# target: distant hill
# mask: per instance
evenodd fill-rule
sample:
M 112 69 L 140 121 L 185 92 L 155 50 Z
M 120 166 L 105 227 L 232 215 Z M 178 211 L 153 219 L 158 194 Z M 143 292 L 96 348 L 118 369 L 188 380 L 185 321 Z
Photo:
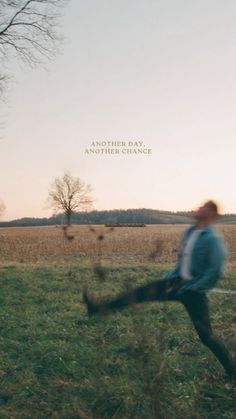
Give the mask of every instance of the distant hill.
M 236 215 L 234 214 L 225 214 L 220 217 L 220 222 L 223 223 L 232 224 L 236 224 Z
M 116 224 L 120 223 L 129 224 L 133 223 L 138 224 L 187 224 L 191 223 L 191 212 L 176 212 L 148 209 L 142 208 L 144 209 L 132 209 L 124 210 L 120 209 L 99 211 L 82 212 L 73 214 L 72 219 L 73 224 L 87 225 L 88 224 Z M 35 218 L 31 217 L 23 218 L 6 222 L 0 222 L 0 227 L 21 226 L 36 226 L 59 225 L 64 223 L 64 218 L 62 214 L 58 214 L 48 218 Z M 222 223 L 232 224 L 236 223 L 236 214 L 225 214 L 221 216 L 220 221 Z

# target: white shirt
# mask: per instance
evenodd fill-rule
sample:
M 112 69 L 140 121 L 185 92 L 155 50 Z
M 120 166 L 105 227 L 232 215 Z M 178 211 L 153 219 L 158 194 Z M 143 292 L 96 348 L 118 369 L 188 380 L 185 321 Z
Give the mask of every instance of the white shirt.
M 195 243 L 198 237 L 202 230 L 203 229 L 194 229 L 188 238 L 184 245 L 182 252 L 182 257 L 180 269 L 180 276 L 185 280 L 191 280 L 192 278 L 190 271 L 190 264 L 191 256 L 193 249 Z

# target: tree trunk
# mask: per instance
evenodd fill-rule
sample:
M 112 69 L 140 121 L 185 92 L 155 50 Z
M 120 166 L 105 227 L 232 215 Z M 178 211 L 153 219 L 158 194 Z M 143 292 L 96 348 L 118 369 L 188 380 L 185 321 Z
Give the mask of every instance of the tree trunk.
M 73 211 L 69 210 L 67 211 L 66 212 L 66 216 L 67 226 L 69 227 L 71 224 L 71 218 L 72 212 Z

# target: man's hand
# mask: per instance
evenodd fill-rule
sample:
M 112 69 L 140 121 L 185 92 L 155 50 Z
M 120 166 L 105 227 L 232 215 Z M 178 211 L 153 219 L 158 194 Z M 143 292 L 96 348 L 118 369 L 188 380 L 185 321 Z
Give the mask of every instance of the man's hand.
M 184 282 L 184 283 L 180 288 L 177 293 L 177 295 L 181 295 L 186 292 L 189 291 L 197 292 L 199 291 L 197 286 L 195 282 L 191 280 L 190 281 Z

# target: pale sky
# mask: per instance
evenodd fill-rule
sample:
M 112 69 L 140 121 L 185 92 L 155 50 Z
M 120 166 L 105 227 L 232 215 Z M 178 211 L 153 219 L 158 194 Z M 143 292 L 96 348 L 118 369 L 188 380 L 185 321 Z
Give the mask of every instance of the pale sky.
M 71 0 L 61 21 L 61 31 L 65 38 L 61 54 L 47 64 L 47 71 L 38 68 L 33 70 L 14 64 L 11 69 L 14 77 L 8 92 L 8 100 L 1 112 L 5 120 L 5 128 L 1 130 L 0 149 L 0 198 L 4 200 L 7 209 L 2 219 L 7 220 L 27 216 L 42 217 L 51 215 L 53 211 L 45 208 L 48 189 L 55 176 L 61 176 L 66 169 L 93 186 L 94 209 L 147 208 L 170 210 L 189 210 L 210 197 L 220 203 L 223 212 L 236 212 L 236 200 L 233 195 L 236 171 L 236 4 L 235 0 L 220 1 L 216 0 L 118 0 Z M 112 147 L 120 150 L 119 154 L 86 154 L 86 150 L 95 148 L 90 144 L 94 142 L 125 142 L 124 147 Z M 151 154 L 127 154 L 128 142 L 142 141 L 145 149 L 151 149 Z

